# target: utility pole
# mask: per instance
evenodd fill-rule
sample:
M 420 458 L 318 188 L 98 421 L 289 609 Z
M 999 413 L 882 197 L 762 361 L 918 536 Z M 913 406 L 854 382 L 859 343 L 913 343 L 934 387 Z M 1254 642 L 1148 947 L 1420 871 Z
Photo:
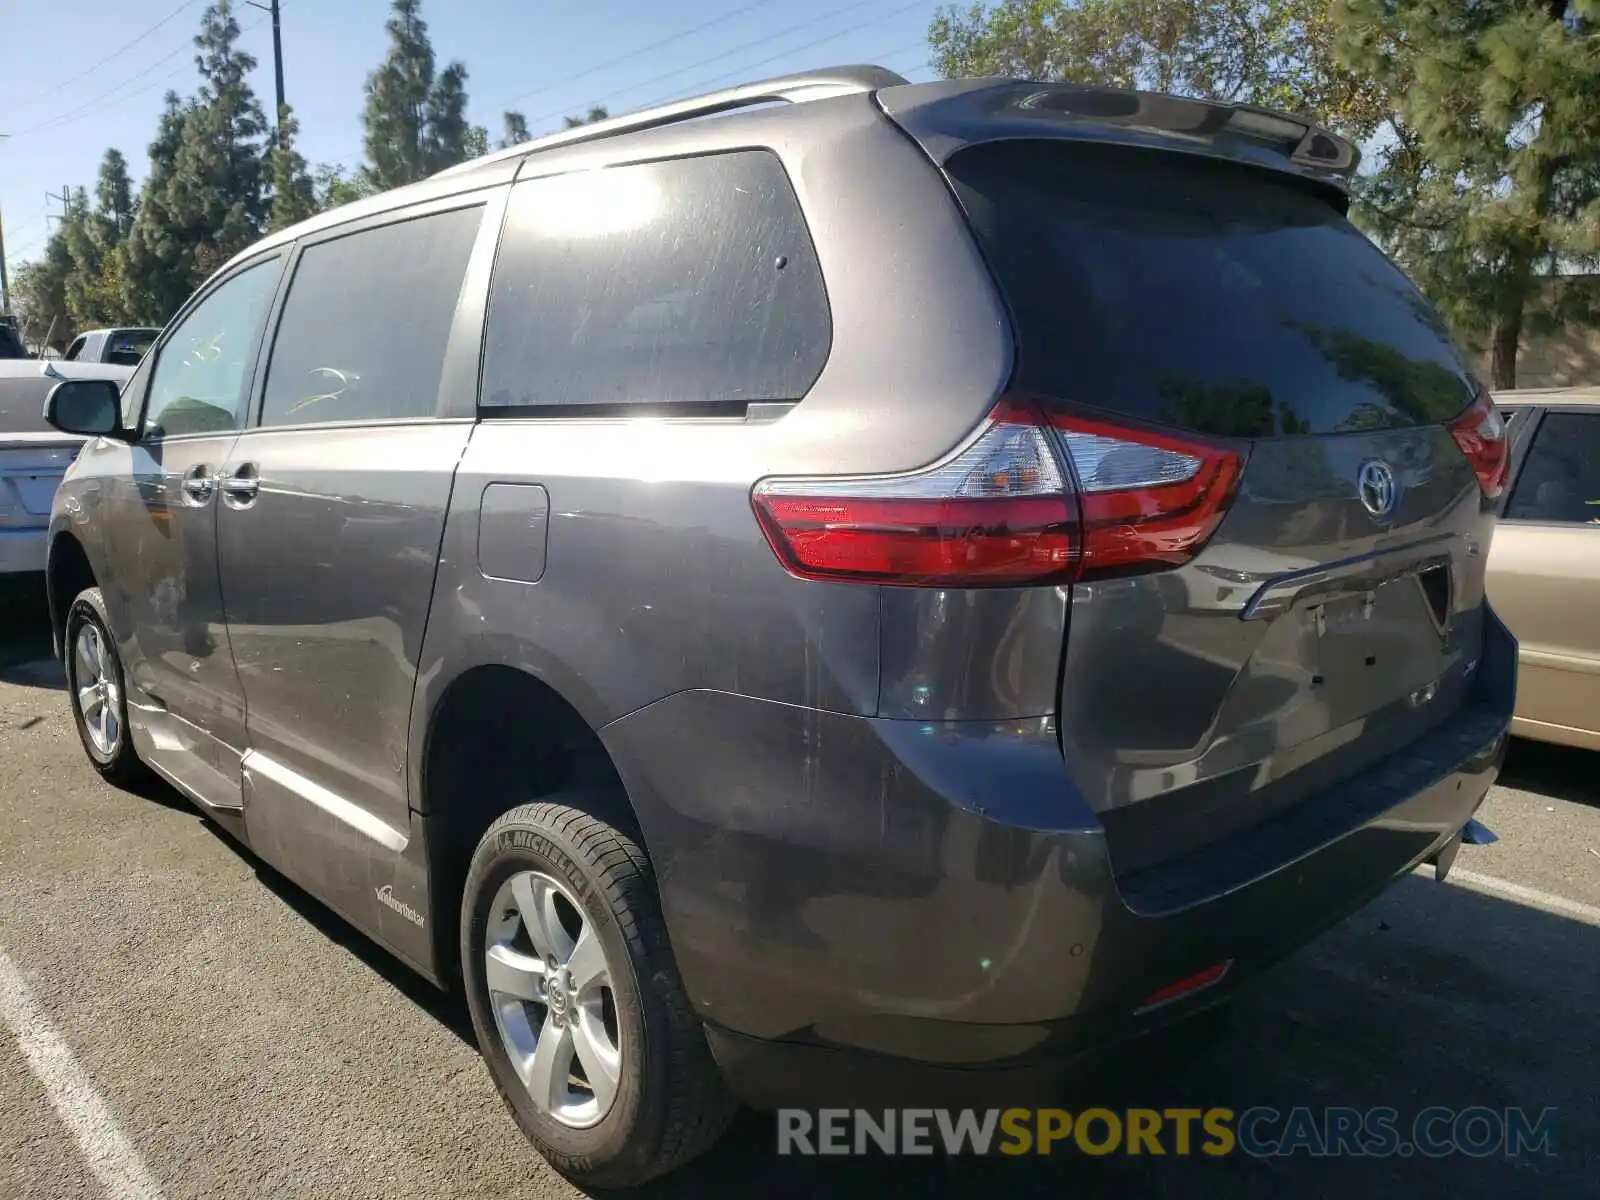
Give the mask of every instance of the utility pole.
M 285 103 L 285 93 L 279 0 L 272 0 L 267 4 L 258 3 L 257 0 L 245 0 L 246 3 L 270 14 L 272 23 L 276 105 L 276 114 L 274 124 L 274 142 L 276 143 Z
M 63 211 L 60 216 L 50 213 L 46 214 L 46 223 L 52 220 L 65 221 L 70 217 L 72 209 L 72 198 L 70 185 L 63 185 L 60 194 L 45 192 L 47 202 L 53 200 L 61 203 Z
M 3 219 L 0 219 L 0 315 L 10 314 L 11 309 L 9 291 L 9 284 L 6 261 L 4 241 Z
M 3 219 L 0 219 L 0 315 L 10 314 L 9 284 L 4 243 Z M 0 134 L 0 140 L 8 140 L 10 135 Z

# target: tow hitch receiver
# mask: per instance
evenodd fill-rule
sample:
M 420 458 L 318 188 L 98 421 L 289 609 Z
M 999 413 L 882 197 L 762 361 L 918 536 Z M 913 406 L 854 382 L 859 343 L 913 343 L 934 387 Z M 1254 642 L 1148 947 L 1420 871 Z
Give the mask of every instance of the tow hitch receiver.
M 1445 882 L 1462 844 L 1483 845 L 1492 844 L 1498 840 L 1495 834 L 1475 819 L 1470 819 L 1463 828 L 1459 831 L 1428 860 L 1435 868 L 1435 879 L 1439 882 Z

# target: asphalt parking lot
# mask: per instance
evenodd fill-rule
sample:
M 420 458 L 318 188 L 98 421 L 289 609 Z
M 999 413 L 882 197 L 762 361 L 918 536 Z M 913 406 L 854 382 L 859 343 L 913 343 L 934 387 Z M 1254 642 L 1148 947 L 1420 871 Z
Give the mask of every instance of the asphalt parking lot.
M 42 607 L 29 596 L 0 607 L 0 1016 L 0 1197 L 548 1197 L 578 1195 L 523 1143 L 477 1060 L 464 1012 L 234 844 L 164 787 L 139 796 L 104 786 L 83 761 L 48 647 Z M 1556 1155 L 1517 1158 L 1090 1158 L 1068 1151 L 1043 1160 L 778 1159 L 772 1121 L 749 1114 L 714 1154 L 652 1188 L 651 1195 L 1221 1196 L 1597 1196 L 1600 1186 L 1600 757 L 1520 744 L 1481 816 L 1502 838 L 1497 846 L 1465 848 L 1447 885 L 1425 869 L 1291 959 L 1241 999 L 1225 1033 L 1175 1070 L 1152 1080 L 1128 1066 L 1136 1103 L 1155 1107 L 1354 1106 L 1558 1109 Z

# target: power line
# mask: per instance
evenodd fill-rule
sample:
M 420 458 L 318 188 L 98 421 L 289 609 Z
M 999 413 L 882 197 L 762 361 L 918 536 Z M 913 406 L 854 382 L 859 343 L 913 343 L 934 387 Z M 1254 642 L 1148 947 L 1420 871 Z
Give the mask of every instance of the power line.
M 193 45 L 182 45 L 145 68 L 87 102 L 14 135 L 20 137 L 57 128 L 91 116 L 100 104 L 146 76 L 180 54 L 193 51 Z M 185 69 L 181 68 L 165 75 L 150 85 L 121 97 L 125 100 L 148 92 L 167 83 L 185 73 Z M 268 19 L 263 17 L 240 29 L 240 36 L 260 26 Z
M 850 3 L 774 33 L 766 34 L 705 59 L 612 91 L 612 96 L 648 88 L 670 79 L 680 77 L 776 40 L 814 27 L 848 12 L 860 10 L 859 3 Z M 928 0 L 917 0 L 912 4 L 876 17 L 860 25 L 835 33 L 821 40 L 826 41 L 915 8 L 926 6 Z M 540 116 L 529 122 L 531 127 L 564 115 L 565 109 L 559 109 Z M 748 68 L 759 64 L 747 64 L 732 75 L 744 77 Z M 703 90 L 702 85 L 697 84 L 687 90 L 692 93 Z M 657 100 L 634 107 L 647 108 Z M 803 46 L 798 51 L 809 47 Z
M 768 34 L 708 58 L 651 78 L 617 89 L 612 89 L 607 98 L 620 94 L 625 94 L 698 69 L 709 64 L 721 61 L 756 46 L 764 44 L 774 39 L 809 28 L 858 7 L 858 3 L 850 3 L 773 34 Z M 566 105 L 561 108 L 535 118 L 527 123 L 531 127 L 561 117 L 570 111 L 572 105 Z M 365 147 L 349 156 L 338 156 L 335 161 L 341 162 L 348 157 L 360 157 L 365 155 Z M 587 70 L 579 74 L 584 76 L 606 68 L 600 67 Z M 558 81 L 538 90 L 544 91 L 562 84 Z M 696 31 L 704 26 L 667 39 L 669 41 Z M 537 93 L 530 92 L 518 99 L 524 99 Z M 634 57 L 637 52 L 630 52 L 623 57 Z M 654 49 L 654 44 L 640 51 Z M 759 5 L 751 5 L 747 7 L 756 7 Z M 606 63 L 607 68 L 612 63 Z M 735 12 L 747 11 L 742 9 Z
M 720 15 L 700 24 L 611 58 L 606 61 L 549 83 L 490 107 L 503 109 L 513 104 L 519 103 L 611 68 L 619 63 L 631 60 L 675 42 L 692 36 L 705 30 L 776 2 L 776 0 L 755 0 L 736 9 Z
M 186 10 L 196 5 L 201 0 L 185 0 L 179 6 L 108 56 L 77 74 L 58 84 L 52 90 L 63 89 L 93 74 L 102 67 L 118 59 L 127 51 L 147 38 Z M 50 92 L 44 92 L 38 96 L 19 105 L 14 106 L 15 110 L 23 110 L 38 104 Z
M 20 137 L 56 128 L 95 108 L 103 101 L 113 96 L 129 85 L 147 76 L 162 65 L 181 54 L 191 51 L 192 47 L 184 44 L 134 75 L 74 108 L 58 114 L 15 135 Z M 164 78 L 173 77 L 180 72 L 173 72 Z
M 48 212 L 48 203 L 42 205 L 13 229 L 13 235 L 33 226 L 44 218 Z
M 790 48 L 751 63 L 744 63 L 740 70 L 697 82 L 689 88 L 647 102 L 643 107 L 649 107 L 701 92 L 723 83 L 750 77 L 750 73 L 757 68 L 776 62 L 859 31 L 915 9 L 926 7 L 927 0 L 914 0 L 914 2 L 799 46 Z

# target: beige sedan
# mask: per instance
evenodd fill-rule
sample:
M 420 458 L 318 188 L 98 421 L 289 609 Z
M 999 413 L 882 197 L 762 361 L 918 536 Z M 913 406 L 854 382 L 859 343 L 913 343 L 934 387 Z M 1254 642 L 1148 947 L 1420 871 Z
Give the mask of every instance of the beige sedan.
M 1519 684 L 1513 732 L 1532 739 L 1600 750 L 1600 387 L 1500 392 L 1495 400 L 1508 420 L 1512 444 L 1511 473 L 1504 493 L 1489 562 L 1488 585 L 1491 602 L 1519 640 Z

